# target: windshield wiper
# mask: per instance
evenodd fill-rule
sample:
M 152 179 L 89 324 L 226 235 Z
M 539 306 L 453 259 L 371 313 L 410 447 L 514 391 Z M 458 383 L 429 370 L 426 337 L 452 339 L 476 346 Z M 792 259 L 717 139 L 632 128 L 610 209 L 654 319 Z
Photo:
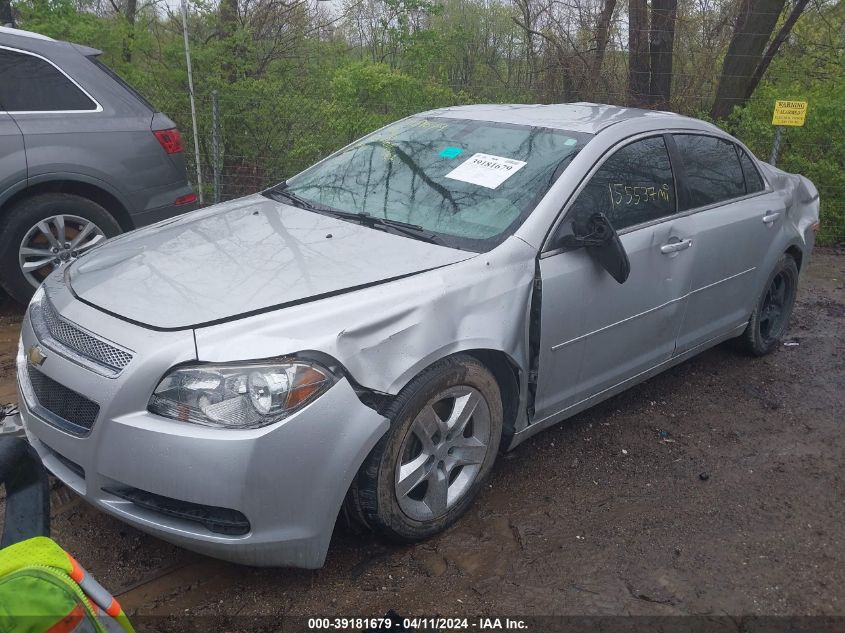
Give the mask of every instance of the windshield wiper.
M 397 220 L 375 216 L 362 212 L 357 213 L 343 213 L 342 217 L 347 216 L 351 219 L 356 218 L 363 225 L 373 228 L 389 228 L 408 236 L 423 241 L 436 244 L 441 244 L 441 241 L 436 236 L 429 232 L 422 226 Z
M 364 212 L 352 213 L 332 209 L 324 211 L 333 216 L 355 222 L 373 229 L 392 230 L 403 235 L 422 241 L 435 244 L 442 245 L 442 241 L 435 235 L 428 231 L 422 226 L 391 219 L 374 216 Z
M 300 196 L 289 189 L 286 182 L 264 191 L 263 195 L 276 199 L 281 199 L 303 209 L 358 223 L 371 228 L 389 229 L 415 239 L 429 243 L 442 244 L 441 240 L 436 236 L 425 230 L 422 226 L 391 219 L 374 216 L 364 212 L 346 212 L 313 202 Z
M 284 182 L 262 192 L 263 195 L 278 200 L 287 201 L 297 207 L 319 213 L 328 213 L 333 214 L 337 212 L 333 209 L 311 201 L 300 196 L 289 189 L 287 183 Z

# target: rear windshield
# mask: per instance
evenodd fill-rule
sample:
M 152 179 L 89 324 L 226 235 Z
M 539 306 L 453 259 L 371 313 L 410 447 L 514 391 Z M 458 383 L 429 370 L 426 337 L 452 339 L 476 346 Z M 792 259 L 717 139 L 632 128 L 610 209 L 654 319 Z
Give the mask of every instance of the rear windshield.
M 511 235 L 530 213 L 591 135 L 547 128 L 473 120 L 435 117 L 413 117 L 393 124 L 359 141 L 332 157 L 288 181 L 288 189 L 299 197 L 319 205 L 350 213 L 365 213 L 373 216 L 417 225 L 438 236 L 440 242 L 453 247 L 482 251 L 491 248 Z
M 124 80 L 96 56 L 92 55 L 87 58 L 110 77 L 128 91 L 155 114 L 159 110 L 154 106 L 142 95 L 133 87 Z

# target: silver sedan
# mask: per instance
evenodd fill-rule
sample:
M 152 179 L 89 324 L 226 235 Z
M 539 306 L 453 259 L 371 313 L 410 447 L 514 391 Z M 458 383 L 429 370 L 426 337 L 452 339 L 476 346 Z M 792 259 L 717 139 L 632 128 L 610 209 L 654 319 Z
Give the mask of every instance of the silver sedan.
M 801 270 L 806 266 L 818 227 L 819 197 L 810 181 L 761 163 L 741 143 L 708 123 L 671 114 L 590 104 L 454 107 L 415 115 L 376 131 L 266 192 L 209 208 L 110 240 L 49 277 L 32 300 L 23 325 L 18 366 L 21 411 L 29 439 L 53 473 L 93 505 L 149 533 L 198 552 L 251 565 L 320 567 L 340 511 L 392 540 L 413 541 L 438 533 L 464 513 L 489 477 L 498 452 L 728 338 L 756 357 L 774 350 L 787 325 Z

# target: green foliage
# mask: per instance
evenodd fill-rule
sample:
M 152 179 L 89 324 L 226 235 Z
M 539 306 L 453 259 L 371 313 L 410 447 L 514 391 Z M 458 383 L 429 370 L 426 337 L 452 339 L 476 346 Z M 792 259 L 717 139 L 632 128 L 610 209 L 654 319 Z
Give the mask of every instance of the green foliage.
M 424 110 L 455 103 L 459 100 L 450 89 L 391 69 L 387 65 L 367 62 L 360 62 L 338 69 L 331 81 L 332 98 L 323 103 L 322 111 L 332 136 L 343 140 L 343 144 L 350 142 L 361 135 L 402 117 Z
M 291 175 L 361 135 L 409 114 L 454 103 L 559 100 L 572 89 L 571 60 L 556 59 L 557 51 L 536 37 L 527 54 L 525 31 L 514 22 L 525 18 L 510 0 L 348 0 L 348 16 L 329 31 L 314 30 L 317 18 L 295 3 L 282 13 L 263 13 L 260 4 L 236 21 L 220 13 L 218 2 L 192 1 L 189 19 L 201 163 L 208 196 L 212 161 L 211 93 L 218 93 L 224 198 L 246 194 Z M 772 141 L 771 110 L 775 99 L 807 99 L 810 103 L 806 127 L 786 130 L 778 166 L 805 175 L 817 185 L 822 199 L 822 243 L 845 242 L 845 113 L 845 55 L 836 25 L 845 23 L 845 2 L 821 0 L 800 19 L 751 101 L 722 124 L 748 144 L 759 157 L 768 158 Z M 22 28 L 101 49 L 103 60 L 178 124 L 190 149 L 193 142 L 186 69 L 180 18 L 148 5 L 139 11 L 134 31 L 122 14 L 102 12 L 103 3 L 92 0 L 16 0 L 14 6 Z M 724 50 L 715 44 L 714 21 L 719 17 L 682 4 L 675 48 L 674 106 L 696 116 L 709 109 Z M 602 77 L 588 77 L 589 86 L 607 85 L 578 98 L 624 100 L 626 52 L 610 47 L 606 53 Z M 568 33 L 573 45 L 588 52 L 594 45 L 588 22 Z M 185 153 L 193 175 L 194 152 Z
M 804 127 L 785 127 L 780 148 L 777 166 L 785 171 L 803 174 L 816 185 L 820 194 L 822 228 L 818 237 L 820 243 L 845 242 L 845 145 L 841 140 L 845 135 L 845 81 L 840 81 L 837 85 L 817 86 L 805 88 L 767 83 L 760 87 L 749 104 L 734 115 L 733 132 L 740 138 L 759 156 L 767 160 L 771 151 L 775 128 L 771 124 L 774 102 L 779 99 L 804 100 L 809 102 L 807 118 Z
M 842 141 L 845 136 L 845 52 L 841 49 L 821 55 L 808 42 L 820 41 L 820 31 L 829 20 L 842 22 L 845 6 L 841 4 L 826 14 L 807 14 L 796 27 L 793 43 L 786 47 L 772 65 L 765 81 L 760 85 L 747 105 L 736 111 L 728 123 L 729 129 L 741 139 L 761 158 L 769 160 L 775 129 L 771 124 L 775 100 L 800 100 L 809 102 L 805 126 L 785 128 L 776 165 L 785 171 L 802 174 L 811 180 L 819 190 L 821 209 L 821 230 L 818 236 L 819 244 L 845 243 L 845 145 Z

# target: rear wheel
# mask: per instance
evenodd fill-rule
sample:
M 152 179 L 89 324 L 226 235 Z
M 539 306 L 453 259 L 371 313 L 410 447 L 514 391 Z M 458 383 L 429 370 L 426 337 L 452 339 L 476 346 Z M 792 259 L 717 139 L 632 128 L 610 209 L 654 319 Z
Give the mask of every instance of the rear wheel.
M 459 355 L 440 361 L 411 381 L 396 398 L 387 413 L 392 422 L 390 430 L 378 443 L 360 469 L 349 495 L 351 514 L 376 531 L 394 540 L 413 541 L 424 539 L 445 529 L 466 511 L 488 478 L 497 454 L 502 432 L 503 410 L 497 382 L 490 372 L 474 357 Z
M 739 340 L 742 349 L 753 356 L 762 356 L 771 352 L 775 349 L 786 330 L 796 297 L 799 271 L 794 258 L 784 253 L 770 275 L 765 288 L 751 316 L 747 328 Z
M 121 232 L 120 226 L 106 210 L 95 202 L 72 194 L 46 193 L 22 200 L 8 209 L 0 220 L 0 266 L 3 272 L 0 284 L 13 298 L 22 303 L 28 302 L 38 285 L 55 269 L 65 265 L 106 239 Z

